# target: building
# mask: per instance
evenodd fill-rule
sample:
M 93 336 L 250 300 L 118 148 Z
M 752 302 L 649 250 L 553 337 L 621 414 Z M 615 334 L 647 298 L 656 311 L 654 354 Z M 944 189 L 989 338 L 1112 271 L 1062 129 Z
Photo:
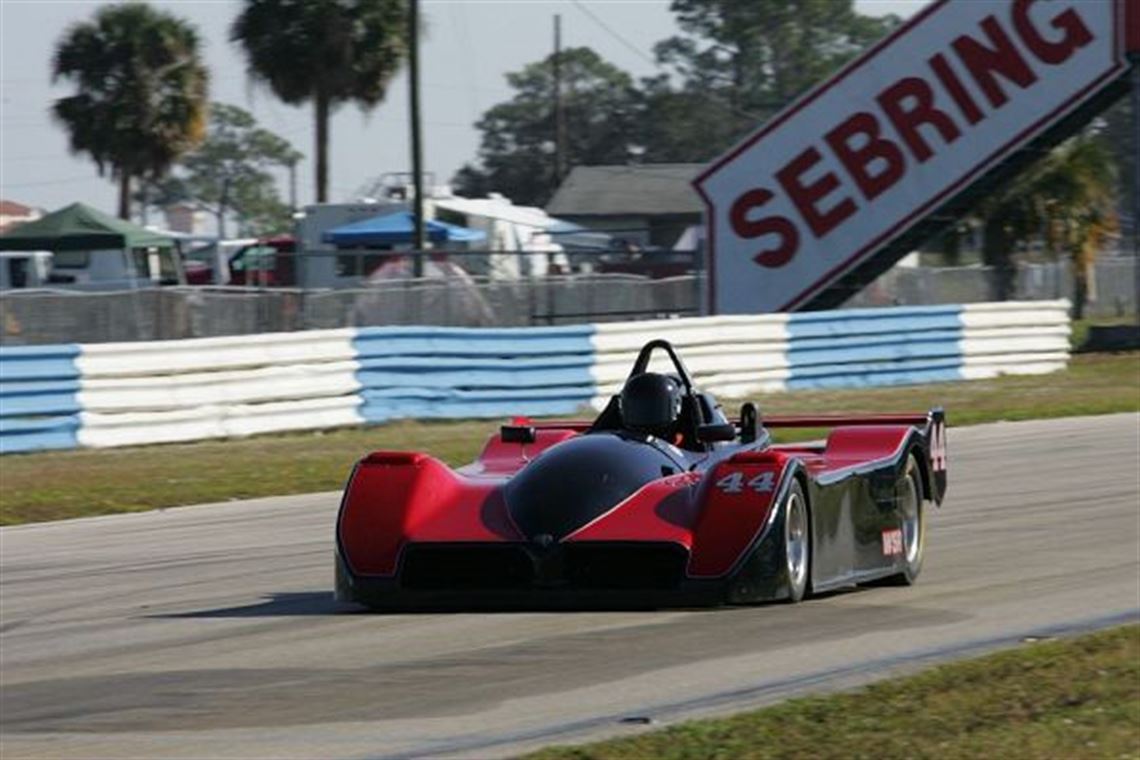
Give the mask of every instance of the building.
M 22 223 L 38 219 L 43 215 L 41 211 L 10 200 L 0 199 L 0 234 Z
M 580 166 L 574 168 L 560 186 L 545 209 L 550 215 L 593 229 L 607 232 L 637 245 L 673 248 L 689 229 L 702 224 L 703 205 L 690 182 L 706 165 L 693 163 L 665 164 Z
M 209 215 L 204 211 L 193 205 L 187 204 L 175 204 L 167 206 L 163 209 L 168 229 L 175 232 L 193 235 L 198 235 L 206 232 L 209 221 Z

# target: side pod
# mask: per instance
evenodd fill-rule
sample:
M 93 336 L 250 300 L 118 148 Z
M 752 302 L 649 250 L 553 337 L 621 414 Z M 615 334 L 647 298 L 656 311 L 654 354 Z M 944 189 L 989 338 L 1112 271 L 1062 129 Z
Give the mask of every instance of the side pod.
M 337 525 L 337 544 L 343 560 L 355 574 L 389 576 L 395 573 L 399 552 L 412 519 L 425 517 L 441 504 L 440 494 L 454 478 L 451 471 L 441 462 L 421 452 L 372 452 L 358 462 L 351 475 L 341 504 Z
M 795 456 L 780 451 L 766 450 L 742 452 L 719 464 L 710 472 L 704 484 L 703 509 L 694 527 L 692 554 L 688 570 L 690 578 L 726 578 L 728 602 L 748 602 L 780 599 L 787 595 L 781 506 L 802 465 Z

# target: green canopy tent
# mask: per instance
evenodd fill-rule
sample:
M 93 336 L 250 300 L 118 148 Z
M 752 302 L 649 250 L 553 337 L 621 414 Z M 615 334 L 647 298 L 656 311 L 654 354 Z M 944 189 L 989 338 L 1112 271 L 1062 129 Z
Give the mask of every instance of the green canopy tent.
M 82 203 L 74 203 L 34 221 L 25 223 L 0 236 L 0 250 L 30 250 L 65 251 L 111 249 L 172 248 L 176 245 L 171 238 L 126 221 L 110 216 Z

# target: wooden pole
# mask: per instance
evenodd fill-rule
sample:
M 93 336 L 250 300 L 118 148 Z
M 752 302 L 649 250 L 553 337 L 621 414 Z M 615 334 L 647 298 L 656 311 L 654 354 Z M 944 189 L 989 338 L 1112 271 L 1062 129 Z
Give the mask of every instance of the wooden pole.
M 554 41 L 553 74 L 554 86 L 553 90 L 555 122 L 555 150 L 554 187 L 557 188 L 565 174 L 566 156 L 566 134 L 565 117 L 562 93 L 561 36 L 561 14 L 554 14 Z

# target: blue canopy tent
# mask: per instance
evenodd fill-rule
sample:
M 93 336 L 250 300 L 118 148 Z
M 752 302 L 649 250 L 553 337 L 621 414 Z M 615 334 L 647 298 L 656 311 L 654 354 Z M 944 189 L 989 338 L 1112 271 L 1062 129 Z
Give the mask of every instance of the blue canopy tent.
M 412 212 L 400 211 L 329 229 L 323 233 L 322 239 L 339 247 L 358 247 L 374 245 L 385 245 L 412 244 L 414 236 L 414 218 Z M 425 237 L 432 243 L 450 242 L 455 243 L 469 243 L 484 240 L 486 236 L 484 232 L 438 221 L 424 219 Z

